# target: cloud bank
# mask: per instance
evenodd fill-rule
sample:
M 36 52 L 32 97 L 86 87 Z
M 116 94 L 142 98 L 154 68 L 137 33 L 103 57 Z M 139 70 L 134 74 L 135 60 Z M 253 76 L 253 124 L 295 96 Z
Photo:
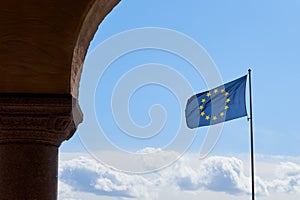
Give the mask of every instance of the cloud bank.
M 66 188 L 66 185 L 71 186 L 66 190 L 70 190 L 82 192 L 92 193 L 99 196 L 111 196 L 128 198 L 139 197 L 146 199 L 148 198 L 147 193 L 147 187 L 151 187 L 153 185 L 148 180 L 141 176 L 124 174 L 124 173 L 117 172 L 105 166 L 93 159 L 85 157 L 81 157 L 67 161 L 63 162 L 62 161 L 59 173 L 60 174 L 59 179 L 62 183 L 62 187 Z M 67 196 L 66 192 L 62 191 L 64 193 L 63 196 Z
M 198 194 L 206 191 L 224 193 L 232 197 L 237 196 L 241 199 L 244 197 L 249 198 L 251 190 L 249 174 L 244 168 L 243 161 L 235 157 L 213 156 L 207 158 L 199 161 L 197 155 L 189 155 L 182 158 L 172 165 L 166 168 L 151 174 L 141 175 L 136 175 L 128 174 L 116 171 L 106 166 L 86 155 L 75 158 L 60 161 L 59 174 L 59 200 L 75 200 L 87 198 L 86 195 L 90 195 L 89 199 L 119 199 L 143 199 L 147 200 L 160 199 L 160 194 L 162 194 L 166 188 L 179 194 L 185 192 Z M 279 193 L 290 194 L 300 194 L 300 164 L 289 162 L 282 162 L 274 172 L 275 175 L 272 180 L 266 180 L 256 176 L 256 194 L 259 196 L 267 197 L 271 194 Z M 152 159 L 150 165 L 154 164 Z

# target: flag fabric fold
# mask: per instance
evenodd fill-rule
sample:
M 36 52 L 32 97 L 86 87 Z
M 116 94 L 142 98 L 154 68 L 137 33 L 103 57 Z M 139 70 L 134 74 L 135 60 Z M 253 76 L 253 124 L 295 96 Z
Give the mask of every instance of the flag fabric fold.
M 186 121 L 188 128 L 194 128 L 203 126 L 207 126 L 220 123 L 248 115 L 247 114 L 245 99 L 245 91 L 246 87 L 247 75 L 210 90 L 203 92 L 194 95 L 188 99 L 185 111 Z

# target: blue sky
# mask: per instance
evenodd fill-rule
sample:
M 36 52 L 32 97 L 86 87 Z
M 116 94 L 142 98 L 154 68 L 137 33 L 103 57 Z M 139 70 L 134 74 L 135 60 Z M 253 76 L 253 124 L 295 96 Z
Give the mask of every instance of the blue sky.
M 154 27 L 173 30 L 183 34 L 192 39 L 202 46 L 213 60 L 224 83 L 230 81 L 246 74 L 249 67 L 252 69 L 254 131 L 255 151 L 257 155 L 270 156 L 273 164 L 283 162 L 275 156 L 288 157 L 296 157 L 300 156 L 299 144 L 300 140 L 299 118 L 300 108 L 298 104 L 300 97 L 299 87 L 300 61 L 300 28 L 299 24 L 300 16 L 300 1 L 295 0 L 279 1 L 240 1 L 236 0 L 222 1 L 204 1 L 200 0 L 179 1 L 163 0 L 165 1 L 151 0 L 136 1 L 123 0 L 105 19 L 100 25 L 90 46 L 87 58 L 105 41 L 115 35 L 135 28 Z M 144 49 L 126 54 L 115 60 L 104 74 L 96 87 L 92 86 L 88 92 L 95 94 L 92 102 L 81 96 L 82 92 L 80 89 L 79 100 L 82 109 L 96 101 L 95 110 L 97 117 L 112 141 L 123 150 L 133 152 L 147 147 L 163 149 L 175 137 L 180 121 L 180 117 L 185 108 L 180 108 L 176 95 L 166 87 L 156 84 L 151 84 L 138 89 L 131 97 L 128 108 L 134 123 L 144 127 L 152 121 L 147 112 L 152 105 L 159 104 L 163 106 L 167 114 L 165 126 L 157 136 L 143 140 L 139 139 L 135 140 L 131 137 L 123 137 L 122 133 L 113 120 L 110 104 L 114 88 L 123 76 L 136 67 L 144 64 L 155 63 L 166 65 L 175 70 L 183 77 L 190 82 L 194 92 L 200 92 L 208 89 L 203 77 L 199 76 L 187 61 L 169 52 L 153 49 Z M 210 155 L 233 155 L 239 157 L 249 156 L 249 125 L 246 117 L 224 123 L 222 134 Z M 94 124 L 90 127 L 81 124 L 75 135 L 68 141 L 63 143 L 60 149 L 60 153 L 87 153 L 86 149 L 79 138 L 87 133 L 92 134 L 98 124 Z M 190 149 L 190 153 L 197 155 L 207 132 L 208 128 L 199 128 L 195 135 L 195 140 Z M 84 65 L 81 85 L 87 86 L 92 82 L 91 77 L 85 77 L 89 66 Z M 186 94 L 186 100 L 195 93 Z M 115 51 L 113 45 L 109 51 Z M 172 87 L 176 87 L 176 79 Z M 85 120 L 89 118 L 85 113 Z M 99 145 L 106 146 L 99 141 Z
M 298 114 L 300 110 L 297 105 L 299 96 L 298 87 L 300 81 L 298 77 L 299 67 L 300 34 L 298 9 L 300 3 L 296 1 L 261 1 L 244 2 L 236 1 L 211 1 L 207 2 L 201 1 L 190 1 L 186 3 L 178 1 L 122 1 L 101 24 L 90 47 L 91 50 L 108 38 L 121 32 L 136 28 L 151 27 L 158 27 L 172 29 L 187 35 L 203 46 L 216 64 L 223 80 L 227 82 L 247 73 L 247 69 L 251 67 L 253 71 L 253 92 L 255 139 L 255 151 L 262 154 L 285 155 L 299 155 L 300 151 L 297 145 L 299 141 Z M 245 118 L 225 124 L 221 139 L 215 149 L 216 153 L 225 152 L 231 153 L 248 152 L 248 125 Z M 170 54 L 153 50 L 144 50 L 128 56 L 121 64 L 127 63 L 129 67 L 144 63 L 157 62 L 165 63 L 173 67 L 188 65 L 181 60 Z M 63 144 L 61 151 L 73 151 L 82 150 L 76 134 L 70 141 Z M 195 91 L 199 92 L 207 89 L 202 78 L 187 75 L 194 87 Z M 149 89 L 155 92 L 154 86 L 149 86 Z M 143 121 L 139 123 L 147 123 L 147 116 Z M 148 106 L 141 106 L 147 112 Z M 239 143 L 234 145 L 233 142 L 238 139 Z M 199 140 L 204 138 L 199 136 Z

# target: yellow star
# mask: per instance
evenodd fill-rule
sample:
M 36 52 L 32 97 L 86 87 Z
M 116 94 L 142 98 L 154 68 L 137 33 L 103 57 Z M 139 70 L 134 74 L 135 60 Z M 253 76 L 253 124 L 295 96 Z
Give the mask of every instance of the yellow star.
M 224 112 L 221 112 L 220 115 L 222 117 L 225 115 Z
M 224 93 L 225 91 L 225 89 L 223 89 L 222 88 L 221 93 Z
M 213 120 L 216 121 L 217 120 L 217 116 L 213 116 Z
M 205 114 L 205 112 L 203 110 L 201 113 L 201 116 L 204 116 Z
M 207 120 L 211 119 L 210 118 L 210 116 L 208 115 L 204 118 Z
M 215 95 L 218 91 L 218 89 L 214 89 L 214 90 Z
M 226 91 L 225 96 L 228 96 L 229 94 L 229 92 L 227 92 Z
M 227 98 L 226 101 L 226 103 L 229 103 L 230 102 L 230 98 Z
M 198 107 L 200 108 L 198 109 L 203 110 L 204 108 L 204 106 L 202 105 Z
M 205 95 L 208 97 L 212 96 L 211 95 L 211 93 L 209 92 Z
M 230 107 L 227 105 L 223 108 L 226 110 Z
M 204 98 L 200 101 L 203 103 L 207 100 Z

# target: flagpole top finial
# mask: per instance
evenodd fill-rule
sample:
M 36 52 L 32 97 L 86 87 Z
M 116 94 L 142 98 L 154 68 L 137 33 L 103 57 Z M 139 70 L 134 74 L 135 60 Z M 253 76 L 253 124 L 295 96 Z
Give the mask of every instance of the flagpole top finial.
M 251 72 L 251 68 L 249 68 L 248 70 L 249 74 Z

